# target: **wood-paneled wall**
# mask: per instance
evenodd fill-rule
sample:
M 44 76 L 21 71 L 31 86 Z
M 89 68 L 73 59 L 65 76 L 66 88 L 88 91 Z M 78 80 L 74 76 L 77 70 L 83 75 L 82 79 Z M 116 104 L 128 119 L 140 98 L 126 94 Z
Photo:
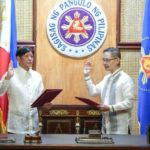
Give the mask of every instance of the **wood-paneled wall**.
M 74 58 L 70 58 L 60 54 L 52 47 L 48 39 L 46 29 L 47 18 L 51 10 L 59 0 L 37 0 L 37 27 L 36 32 L 37 30 L 36 43 L 36 68 L 42 75 L 44 83 L 45 89 L 48 88 L 61 88 L 64 90 L 59 94 L 61 95 L 57 96 L 53 102 L 55 104 L 83 104 L 74 98 L 74 96 L 80 96 L 87 97 L 91 98 L 88 94 L 88 92 L 85 85 L 83 75 L 83 66 L 86 60 L 91 60 L 93 64 L 92 77 L 95 83 L 102 79 L 105 73 L 102 63 L 101 58 L 103 49 L 104 49 L 111 46 L 116 46 L 116 14 L 117 0 L 95 0 L 100 6 L 102 8 L 106 15 L 108 23 L 108 31 L 106 39 L 104 43 L 100 49 L 97 52 L 90 56 L 85 58 L 76 59 Z M 95 97 L 97 98 L 93 98 L 94 99 L 98 102 L 99 101 L 99 97 Z

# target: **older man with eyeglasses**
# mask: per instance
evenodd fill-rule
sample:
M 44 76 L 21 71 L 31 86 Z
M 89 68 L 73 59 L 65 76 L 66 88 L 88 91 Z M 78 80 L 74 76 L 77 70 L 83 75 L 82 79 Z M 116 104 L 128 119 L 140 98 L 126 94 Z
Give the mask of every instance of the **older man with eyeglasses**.
M 105 76 L 104 76 L 103 80 L 98 83 L 99 84 L 94 84 L 90 76 L 90 74 L 92 67 L 92 63 L 88 61 L 88 62 L 85 63 L 84 68 L 84 73 L 86 85 L 91 96 L 100 96 L 102 102 L 100 103 L 99 108 L 102 113 L 103 117 L 102 124 L 102 133 L 109 134 L 130 134 L 131 132 L 131 112 L 133 105 L 133 100 L 135 100 L 134 89 L 134 85 L 133 81 L 130 76 L 126 73 L 120 68 L 121 54 L 119 49 L 111 47 L 104 50 L 102 56 L 103 64 L 105 68 L 105 70 L 111 72 Z

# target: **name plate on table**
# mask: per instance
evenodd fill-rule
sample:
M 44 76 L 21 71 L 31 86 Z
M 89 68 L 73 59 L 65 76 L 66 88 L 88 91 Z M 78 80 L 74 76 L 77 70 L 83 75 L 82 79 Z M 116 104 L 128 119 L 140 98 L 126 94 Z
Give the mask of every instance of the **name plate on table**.
M 96 138 L 92 137 L 88 137 L 84 136 L 86 137 L 76 137 L 75 140 L 77 143 L 92 144 L 114 144 L 114 143 L 113 139 L 109 137 L 104 137 L 98 138 L 94 137 Z
M 89 138 L 101 138 L 101 136 L 102 134 L 100 130 L 89 130 L 88 133 Z
M 8 135 L 5 135 L 1 134 L 0 137 L 0 143 L 15 143 L 16 141 L 17 140 L 13 137 L 9 137 Z

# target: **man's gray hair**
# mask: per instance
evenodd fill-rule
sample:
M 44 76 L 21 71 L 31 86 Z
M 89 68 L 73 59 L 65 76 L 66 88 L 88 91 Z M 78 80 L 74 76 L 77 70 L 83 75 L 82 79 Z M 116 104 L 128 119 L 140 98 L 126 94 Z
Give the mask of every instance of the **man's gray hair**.
M 121 54 L 119 49 L 117 48 L 112 47 L 105 49 L 103 52 L 103 53 L 108 52 L 110 52 L 113 57 L 116 57 L 121 59 Z

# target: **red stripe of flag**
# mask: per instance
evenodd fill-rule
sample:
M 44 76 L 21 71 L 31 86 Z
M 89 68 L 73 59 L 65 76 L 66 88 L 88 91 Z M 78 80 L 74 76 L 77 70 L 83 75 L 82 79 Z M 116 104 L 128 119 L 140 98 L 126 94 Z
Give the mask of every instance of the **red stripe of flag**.
M 2 1 L 1 4 L 4 5 L 5 8 L 7 8 L 4 14 L 2 14 L 2 16 L 4 15 L 4 20 L 0 20 L 2 21 L 0 25 L 2 25 L 0 29 L 0 50 L 0 79 L 6 72 L 7 71 L 10 60 L 10 58 L 13 62 L 14 67 L 18 66 L 17 65 L 16 57 L 15 57 L 17 46 L 16 24 L 15 9 L 15 1 L 13 0 L 4 0 L 6 1 Z M 7 122 L 8 104 L 8 99 L 7 94 L 2 95 L 4 96 L 0 96 L 0 133 L 5 133 L 7 132 L 6 127 Z M 1 13 L 3 13 L 2 11 Z

